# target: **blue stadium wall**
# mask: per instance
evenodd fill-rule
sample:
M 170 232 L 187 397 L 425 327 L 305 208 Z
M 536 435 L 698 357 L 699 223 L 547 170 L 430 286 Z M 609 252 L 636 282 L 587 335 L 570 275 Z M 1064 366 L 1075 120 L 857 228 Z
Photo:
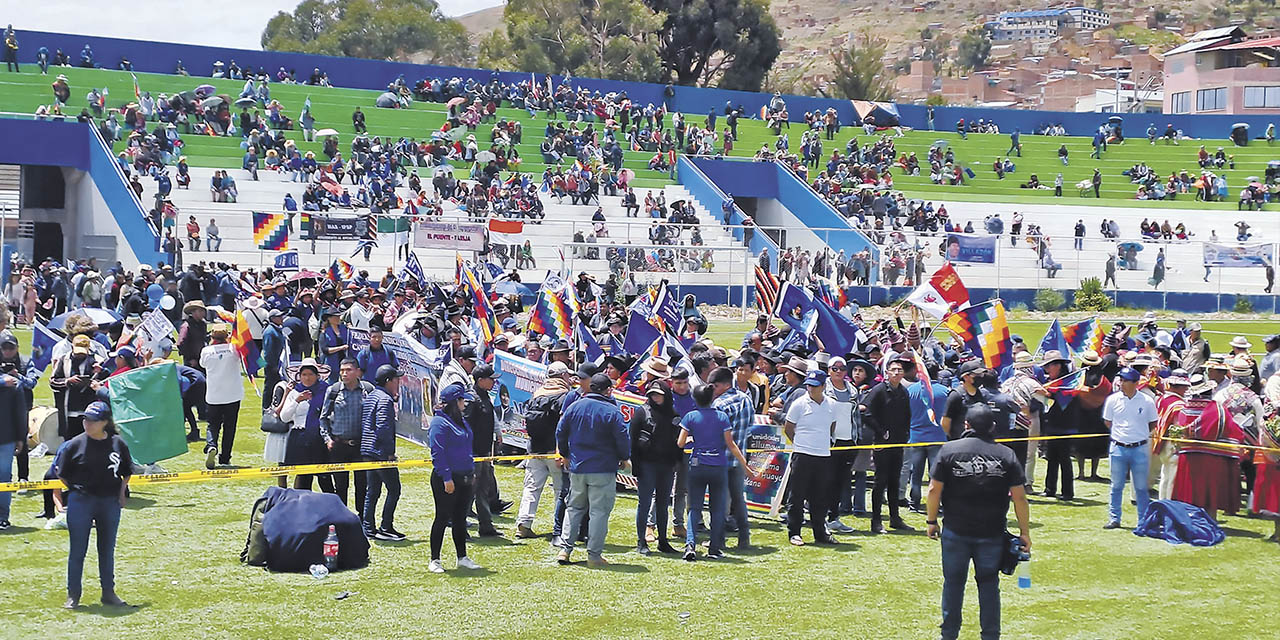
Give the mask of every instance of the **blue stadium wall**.
M 123 55 L 129 58 L 138 72 L 172 73 L 179 59 L 193 77 L 207 76 L 215 60 L 266 69 L 273 75 L 282 66 L 305 78 L 315 66 L 327 72 L 335 86 L 381 90 L 401 75 L 411 84 L 422 78 L 458 76 L 486 82 L 494 71 L 489 70 L 288 53 L 249 50 L 34 31 L 19 30 L 20 62 L 32 62 L 39 47 L 46 47 L 51 53 L 60 48 L 76 62 L 85 43 L 92 47 L 98 65 L 115 69 Z M 935 124 L 939 131 L 954 131 L 956 120 L 994 119 L 1004 132 L 1018 128 L 1027 133 L 1047 124 L 1062 124 L 1071 135 L 1089 135 L 1112 114 L 1040 111 L 967 107 L 936 107 Z M 1169 123 L 1193 137 L 1226 139 L 1234 122 L 1250 123 L 1252 136 L 1261 136 L 1267 123 L 1280 118 L 1256 115 L 1185 115 L 1131 114 L 1124 116 L 1127 135 L 1141 137 L 1150 123 L 1162 129 Z M 726 102 L 744 107 L 747 113 L 758 113 L 771 97 L 767 94 L 692 87 L 675 87 L 675 95 L 668 107 L 689 114 L 722 113 Z M 601 92 L 625 91 L 633 101 L 663 103 L 664 86 L 659 84 L 613 81 L 576 77 L 574 84 Z M 791 120 L 802 121 L 804 112 L 835 107 L 843 124 L 853 122 L 855 115 L 850 101 L 785 95 Z M 898 106 L 904 125 L 919 129 L 927 128 L 926 107 L 904 104 Z M 502 80 L 516 82 L 529 79 L 528 72 L 499 72 Z M 562 76 L 552 76 L 558 84 Z

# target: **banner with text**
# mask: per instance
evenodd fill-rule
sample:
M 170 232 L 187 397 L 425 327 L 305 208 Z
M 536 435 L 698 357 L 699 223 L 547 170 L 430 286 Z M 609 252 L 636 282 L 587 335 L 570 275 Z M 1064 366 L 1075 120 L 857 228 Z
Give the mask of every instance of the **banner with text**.
M 749 467 L 753 472 L 754 477 L 748 476 L 745 481 L 745 501 L 749 511 L 774 517 L 778 516 L 784 491 L 789 459 L 789 453 L 777 451 L 746 453 Z M 757 422 L 747 434 L 747 450 L 782 450 L 788 445 L 782 427 L 770 424 L 766 416 L 760 415 L 756 417 Z
M 383 346 L 396 355 L 402 375 L 397 406 L 397 435 L 426 446 L 428 442 L 428 430 L 434 407 L 439 373 L 429 364 L 434 361 L 431 350 L 401 334 L 384 332 Z M 351 328 L 349 353 L 354 354 L 368 346 L 368 335 L 366 331 Z
M 435 222 L 421 221 L 417 224 L 414 234 L 414 246 L 421 248 L 443 248 L 464 251 L 483 251 L 486 225 L 481 224 L 450 222 Z
M 1220 267 L 1259 267 L 1274 264 L 1274 244 L 1268 243 L 1233 245 L 1204 243 L 1203 248 L 1204 265 Z
M 326 216 L 313 214 L 310 219 L 310 234 L 307 238 L 324 239 L 359 239 L 367 236 L 369 228 L 368 218 L 361 216 Z
M 951 262 L 965 262 L 995 264 L 997 236 L 993 235 L 952 234 L 947 235 L 946 246 L 946 259 Z

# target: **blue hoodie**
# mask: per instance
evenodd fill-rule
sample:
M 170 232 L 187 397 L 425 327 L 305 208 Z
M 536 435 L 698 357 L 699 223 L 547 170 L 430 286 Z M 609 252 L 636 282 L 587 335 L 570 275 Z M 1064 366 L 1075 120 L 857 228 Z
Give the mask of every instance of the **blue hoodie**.
M 629 432 L 615 401 L 597 393 L 591 393 L 574 402 L 565 411 L 558 425 L 556 434 L 559 453 L 569 460 L 569 471 L 576 474 L 617 472 L 618 463 L 631 457 Z
M 444 482 L 452 481 L 454 474 L 463 474 L 472 473 L 474 469 L 473 452 L 473 434 L 465 419 L 462 425 L 458 425 L 450 418 L 443 414 L 437 414 L 430 420 L 429 431 L 429 446 L 434 470 Z

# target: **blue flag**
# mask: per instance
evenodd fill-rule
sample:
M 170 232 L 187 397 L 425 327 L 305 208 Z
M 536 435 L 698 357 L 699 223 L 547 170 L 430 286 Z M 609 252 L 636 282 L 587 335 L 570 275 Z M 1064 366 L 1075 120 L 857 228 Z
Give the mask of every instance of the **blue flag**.
M 504 275 L 505 272 L 502 267 L 491 262 L 486 262 L 485 265 L 488 271 L 493 278 L 498 278 Z
M 646 317 L 633 310 L 627 328 L 623 349 L 628 354 L 638 354 L 643 352 L 662 335 L 660 331 L 650 323 Z
M 655 316 L 663 321 L 666 330 L 673 333 L 681 331 L 681 313 L 665 279 L 658 286 L 656 297 L 652 304 L 652 309 Z
M 818 317 L 815 330 L 815 334 L 822 342 L 826 352 L 833 355 L 841 355 L 857 351 L 860 342 L 865 340 L 861 328 L 852 320 L 838 312 L 835 308 L 820 300 L 815 300 L 815 306 Z
M 1039 352 L 1042 353 L 1052 350 L 1056 350 L 1065 355 L 1071 354 L 1068 344 L 1060 325 L 1059 320 L 1055 318 L 1042 340 L 1039 347 Z
M 62 339 L 39 322 L 33 322 L 31 361 L 34 367 L 42 373 L 51 364 L 54 346 Z
M 413 276 L 419 284 L 426 282 L 425 274 L 415 252 L 410 252 L 409 256 L 402 270 L 402 275 L 401 280 L 404 280 L 403 275 Z
M 299 270 L 299 255 L 297 249 L 280 252 L 274 257 L 274 269 L 277 271 L 295 271 Z
M 578 320 L 576 332 L 588 362 L 597 362 L 605 356 L 599 344 L 584 325 L 581 320 Z
M 791 328 L 803 331 L 803 317 L 816 306 L 813 296 L 802 288 L 793 285 L 788 282 L 783 287 L 779 295 L 776 309 L 778 317 Z

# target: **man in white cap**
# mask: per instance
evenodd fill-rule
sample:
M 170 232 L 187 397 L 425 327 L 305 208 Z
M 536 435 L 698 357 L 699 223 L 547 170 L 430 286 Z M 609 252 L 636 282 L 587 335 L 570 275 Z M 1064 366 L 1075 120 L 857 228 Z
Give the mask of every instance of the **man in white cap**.
M 1186 329 L 1188 333 L 1185 339 L 1187 346 L 1182 353 L 1183 368 L 1192 373 L 1196 372 L 1209 358 L 1211 352 L 1208 343 L 1201 335 L 1202 325 L 1198 322 L 1191 322 Z

